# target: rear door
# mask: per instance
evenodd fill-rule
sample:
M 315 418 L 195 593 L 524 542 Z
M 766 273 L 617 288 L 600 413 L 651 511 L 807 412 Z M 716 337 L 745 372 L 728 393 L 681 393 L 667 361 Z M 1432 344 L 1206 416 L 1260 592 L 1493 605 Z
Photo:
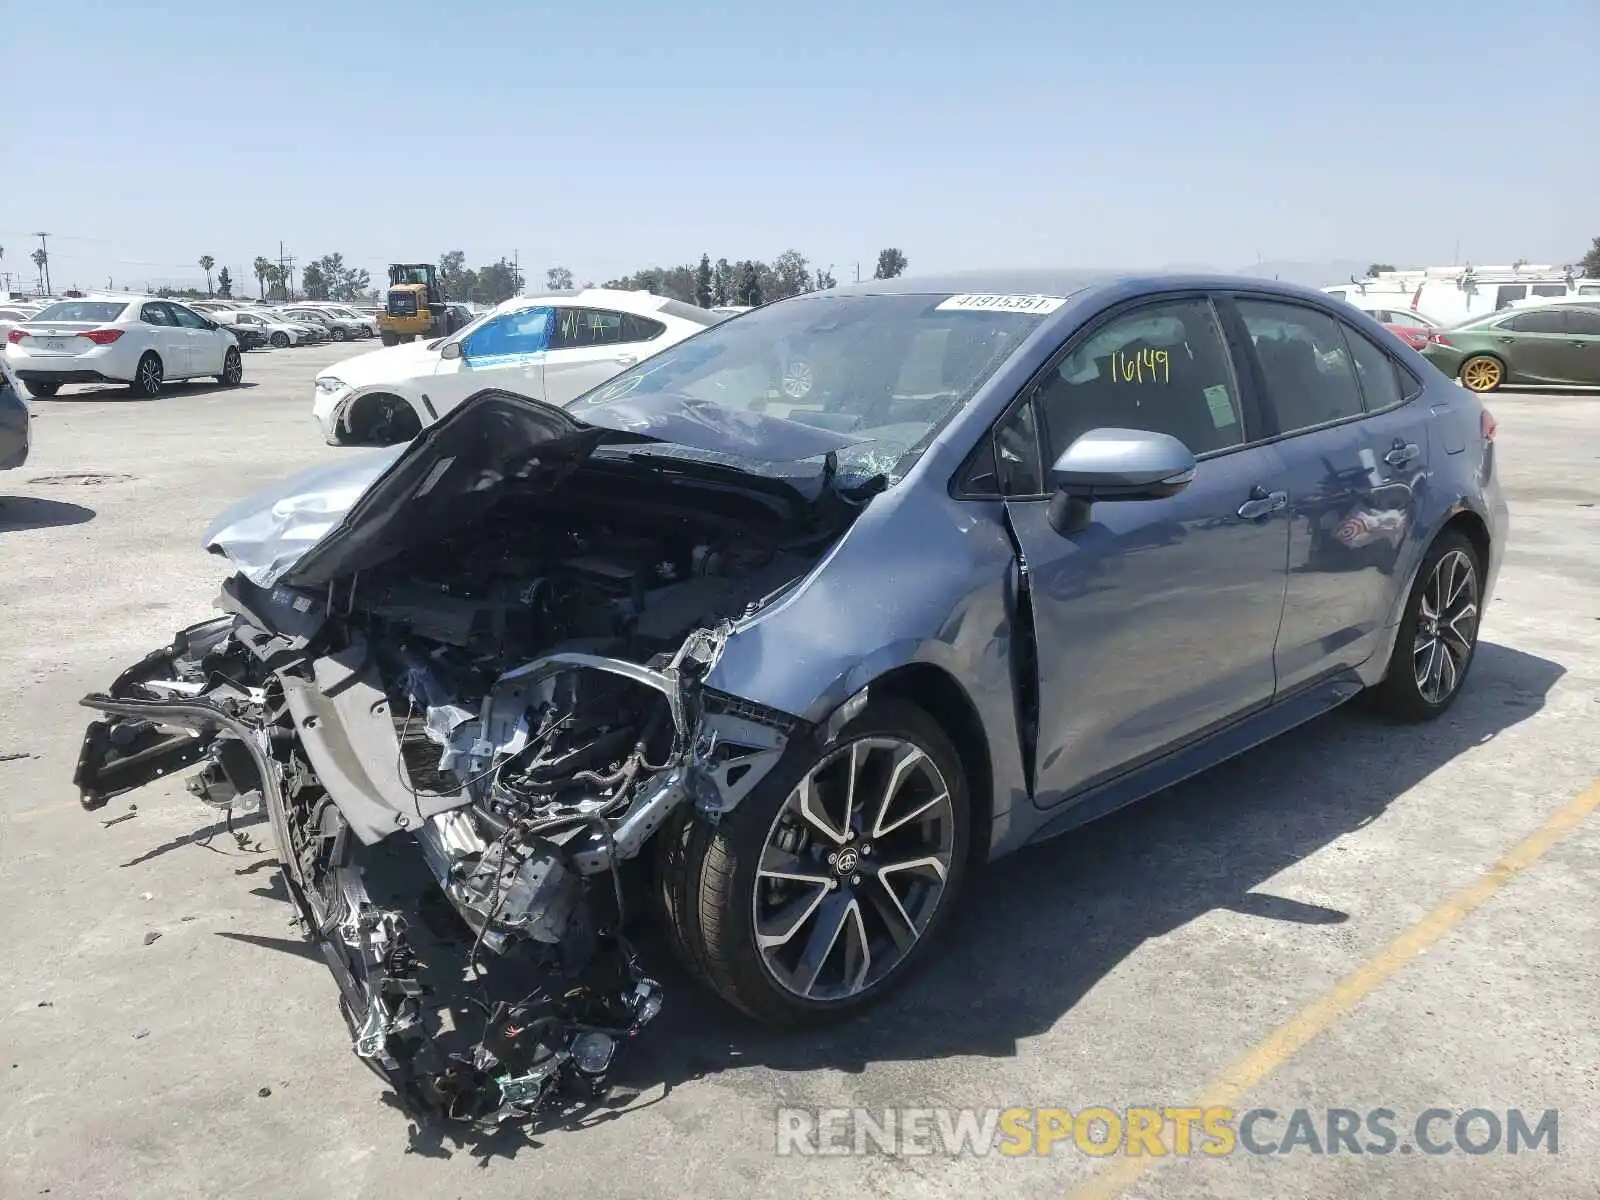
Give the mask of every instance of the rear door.
M 164 375 L 168 378 L 180 378 L 189 375 L 190 348 L 186 334 L 166 304 L 157 300 L 141 305 L 140 321 L 149 328 L 152 342 L 162 360 Z
M 1512 381 L 1563 383 L 1576 382 L 1572 377 L 1578 366 L 1566 325 L 1564 312 L 1554 308 L 1531 308 L 1513 314 L 1499 321 L 1489 333 L 1507 361 Z
M 1282 624 L 1274 659 L 1280 694 L 1362 664 L 1382 642 L 1383 630 L 1406 582 L 1401 566 L 1428 486 L 1430 456 L 1465 451 L 1452 412 L 1432 412 L 1420 402 L 1421 384 L 1372 338 L 1326 310 L 1280 298 L 1238 294 L 1228 307 L 1251 357 L 1250 368 L 1265 399 L 1266 413 L 1289 473 L 1289 562 Z
M 556 308 L 555 323 L 544 368 L 545 398 L 552 403 L 565 404 L 616 375 L 647 354 L 644 343 L 664 332 L 664 325 L 649 319 L 610 310 L 581 307 Z
M 1575 307 L 1563 310 L 1566 332 L 1572 355 L 1573 368 L 1571 382 L 1591 386 L 1600 386 L 1600 306 L 1592 307 Z

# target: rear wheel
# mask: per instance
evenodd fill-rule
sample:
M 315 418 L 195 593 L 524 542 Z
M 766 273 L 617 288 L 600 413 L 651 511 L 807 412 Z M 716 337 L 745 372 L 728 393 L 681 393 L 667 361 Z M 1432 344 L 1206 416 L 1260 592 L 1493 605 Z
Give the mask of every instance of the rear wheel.
M 1458 696 L 1475 655 L 1481 611 L 1482 566 L 1476 549 L 1464 535 L 1449 529 L 1438 537 L 1425 557 L 1400 624 L 1386 677 L 1370 694 L 1375 708 L 1394 720 L 1412 722 L 1428 720 L 1443 714 Z
M 663 834 L 660 895 L 673 941 L 686 965 L 731 1004 L 773 1025 L 795 1025 L 834 1018 L 876 1000 L 900 984 L 947 923 L 960 894 L 971 842 L 969 797 L 960 759 L 937 721 L 907 701 L 876 701 L 826 743 L 789 756 L 729 815 L 714 827 L 689 817 Z
M 229 347 L 225 353 L 223 371 L 218 377 L 219 382 L 227 386 L 237 386 L 242 380 L 242 359 L 239 350 L 235 347 Z
M 400 343 L 397 335 L 390 331 L 384 330 L 381 334 L 381 338 L 382 344 L 386 347 L 391 347 Z
M 56 396 L 62 384 L 54 382 L 33 382 L 25 384 L 28 391 L 32 396 L 45 398 Z
M 163 367 L 159 356 L 152 351 L 147 351 L 140 359 L 136 369 L 135 377 L 130 386 L 135 393 L 146 398 L 152 398 L 158 396 L 162 390 L 164 379 Z
M 1461 383 L 1470 390 L 1479 393 L 1488 393 L 1496 390 L 1503 384 L 1506 370 L 1500 360 L 1490 355 L 1475 355 L 1464 361 L 1459 372 Z

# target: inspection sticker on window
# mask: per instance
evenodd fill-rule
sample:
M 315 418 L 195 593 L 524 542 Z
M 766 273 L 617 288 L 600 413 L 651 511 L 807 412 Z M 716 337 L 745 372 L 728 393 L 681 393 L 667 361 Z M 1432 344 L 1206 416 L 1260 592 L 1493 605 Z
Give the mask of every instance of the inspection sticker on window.
M 1067 302 L 1065 298 L 1040 295 L 962 294 L 949 297 L 936 306 L 940 311 L 1007 311 L 1038 315 L 1044 315 L 1055 311 Z
M 1237 424 L 1237 418 L 1226 385 L 1212 385 L 1204 388 L 1204 395 L 1209 407 L 1211 417 L 1215 428 L 1222 429 Z

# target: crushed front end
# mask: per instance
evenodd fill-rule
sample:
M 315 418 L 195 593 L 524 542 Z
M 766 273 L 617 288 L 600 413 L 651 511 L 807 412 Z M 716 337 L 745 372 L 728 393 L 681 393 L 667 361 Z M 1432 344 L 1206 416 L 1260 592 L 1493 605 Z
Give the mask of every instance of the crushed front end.
M 704 682 L 738 623 L 808 572 L 851 519 L 851 508 L 831 494 L 805 499 L 777 486 L 732 487 L 726 470 L 661 472 L 631 456 L 564 471 L 558 491 L 536 474 L 449 522 L 410 521 L 386 508 L 387 529 L 426 527 L 426 535 L 380 556 L 354 518 L 332 523 L 367 555 L 364 567 L 317 579 L 270 537 L 256 542 L 279 578 L 242 570 L 224 583 L 219 617 L 186 630 L 82 703 L 104 715 L 87 728 L 75 780 L 86 808 L 185 768 L 197 798 L 226 812 L 264 812 L 291 900 L 334 974 L 355 1050 L 417 1112 L 490 1126 L 596 1096 L 620 1054 L 661 1008 L 661 988 L 643 973 L 624 932 L 638 908 L 644 849 L 671 818 L 717 821 L 766 775 L 801 728 L 793 718 L 707 689 Z

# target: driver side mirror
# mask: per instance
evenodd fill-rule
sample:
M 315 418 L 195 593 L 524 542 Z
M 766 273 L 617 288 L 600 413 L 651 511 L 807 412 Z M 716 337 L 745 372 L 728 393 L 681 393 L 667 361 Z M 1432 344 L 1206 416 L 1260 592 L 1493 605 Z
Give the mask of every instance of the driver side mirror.
M 441 358 L 447 360 L 454 360 L 464 358 L 461 342 L 447 342 L 440 350 Z
M 1179 439 L 1158 432 L 1111 428 L 1089 430 L 1074 441 L 1057 459 L 1050 472 L 1054 494 L 1048 512 L 1052 526 L 1061 534 L 1077 532 L 1086 527 L 1093 502 L 1161 499 L 1178 494 L 1192 482 L 1197 463 L 1193 454 Z

